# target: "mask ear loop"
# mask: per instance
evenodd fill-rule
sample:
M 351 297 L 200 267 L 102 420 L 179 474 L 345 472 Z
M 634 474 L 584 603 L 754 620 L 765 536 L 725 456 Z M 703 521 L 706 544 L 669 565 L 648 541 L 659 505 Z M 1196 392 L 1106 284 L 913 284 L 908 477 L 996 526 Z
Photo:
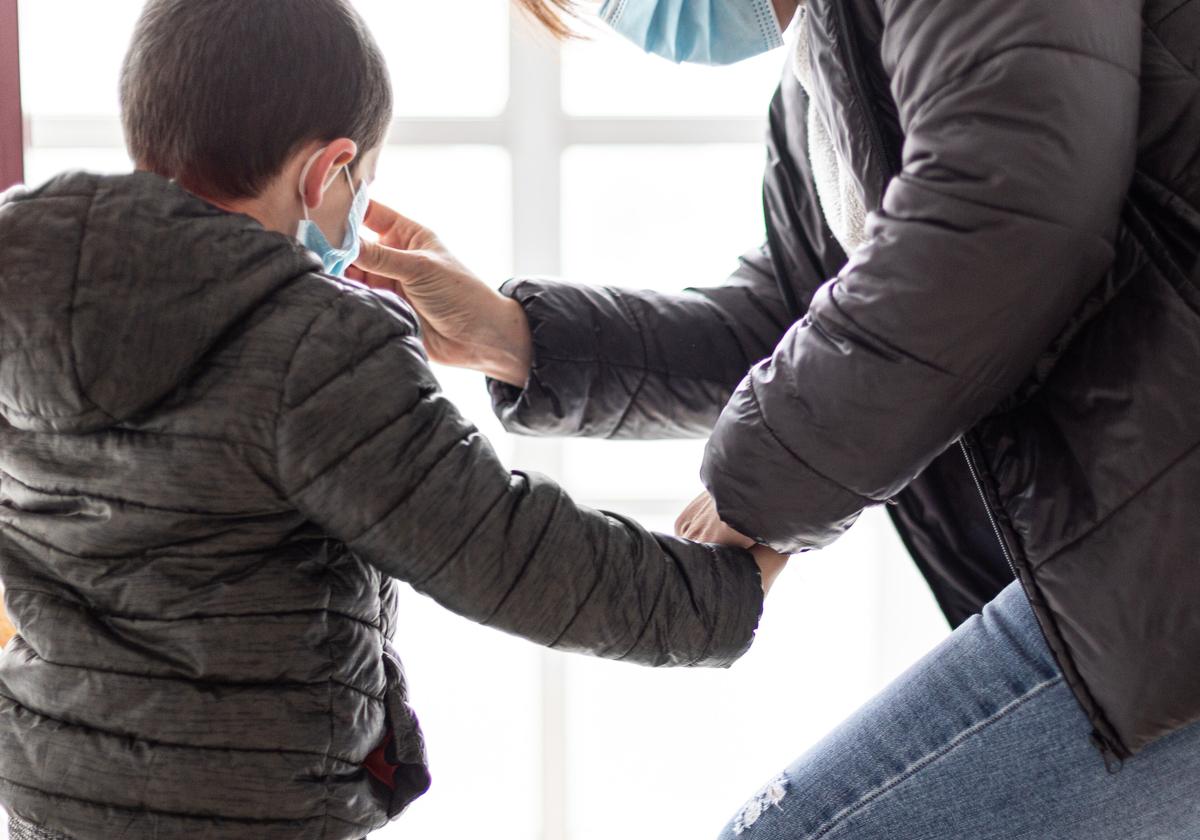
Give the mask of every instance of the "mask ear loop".
M 305 221 L 311 221 L 310 217 L 305 188 L 308 176 L 312 168 L 319 156 L 323 153 L 324 149 L 320 149 L 307 161 L 301 172 L 298 190 L 302 205 Z
M 304 219 L 311 222 L 305 189 L 307 179 L 312 167 L 320 156 L 328 146 L 317 151 L 306 163 L 301 172 L 298 190 L 301 200 L 304 213 Z M 349 181 L 353 193 L 354 187 L 353 180 L 349 173 L 349 166 L 343 167 Z

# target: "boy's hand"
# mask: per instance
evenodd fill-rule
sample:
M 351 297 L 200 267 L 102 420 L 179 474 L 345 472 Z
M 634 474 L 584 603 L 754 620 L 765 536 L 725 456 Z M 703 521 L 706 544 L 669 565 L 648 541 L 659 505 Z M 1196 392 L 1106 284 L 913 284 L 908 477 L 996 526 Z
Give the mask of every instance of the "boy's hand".
M 696 542 L 734 546 L 750 550 L 760 570 L 764 593 L 768 592 L 789 559 L 764 545 L 756 545 L 753 539 L 748 538 L 726 525 L 718 516 L 714 501 L 709 493 L 705 492 L 688 505 L 676 521 L 676 531 L 679 536 Z
M 424 343 L 432 361 L 474 369 L 520 388 L 526 386 L 532 362 L 532 340 L 528 321 L 520 305 L 485 284 L 450 253 L 433 232 L 381 204 L 372 201 L 366 219 L 366 227 L 380 235 L 378 243 L 364 240 L 355 271 L 348 275 L 371 286 L 395 292 L 411 305 L 421 321 Z

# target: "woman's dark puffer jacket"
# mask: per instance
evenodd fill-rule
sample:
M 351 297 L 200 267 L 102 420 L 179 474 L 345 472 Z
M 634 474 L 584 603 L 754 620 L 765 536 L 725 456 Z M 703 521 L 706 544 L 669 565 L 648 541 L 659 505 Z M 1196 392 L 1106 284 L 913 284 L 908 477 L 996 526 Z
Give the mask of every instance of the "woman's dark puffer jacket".
M 864 507 L 885 503 L 950 620 L 957 624 L 1019 575 L 1066 678 L 1092 722 L 1097 746 L 1122 758 L 1200 717 L 1200 132 L 1200 0 L 808 0 L 807 15 L 815 84 L 811 102 L 788 69 L 772 107 L 765 195 L 769 239 L 724 287 L 667 295 L 521 280 L 507 286 L 532 318 L 537 354 L 534 376 L 524 393 L 492 383 L 498 411 L 512 428 L 537 433 L 638 437 L 713 431 L 703 474 L 727 522 L 783 550 L 801 551 L 826 545 L 846 530 Z M 847 261 L 821 217 L 804 132 L 810 107 L 830 125 L 844 169 L 853 174 L 869 209 L 869 242 Z
M 577 507 L 552 482 L 504 470 L 487 443 L 440 393 L 417 340 L 415 319 L 399 300 L 314 273 L 318 263 L 292 240 L 205 204 L 153 174 L 100 178 L 79 173 L 0 201 L 0 575 L 18 635 L 0 655 L 0 804 L 29 821 L 80 840 L 187 838 L 191 840 L 358 840 L 396 815 L 429 785 L 419 727 L 407 703 L 403 675 L 387 644 L 395 621 L 395 578 L 475 621 L 554 647 L 652 665 L 727 665 L 750 645 L 763 599 L 757 568 L 748 553 L 653 536 L 626 520 Z M 390 730 L 390 758 L 402 765 L 391 795 L 362 766 Z

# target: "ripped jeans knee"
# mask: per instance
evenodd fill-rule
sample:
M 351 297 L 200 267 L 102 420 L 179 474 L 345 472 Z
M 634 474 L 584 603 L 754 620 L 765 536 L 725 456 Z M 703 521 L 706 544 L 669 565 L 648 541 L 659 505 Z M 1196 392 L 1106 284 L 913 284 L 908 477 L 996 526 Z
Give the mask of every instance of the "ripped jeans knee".
M 789 782 L 786 775 L 780 774 L 769 782 L 745 804 L 734 820 L 729 829 L 734 837 L 742 836 L 773 808 L 782 810 L 781 804 L 786 796 Z

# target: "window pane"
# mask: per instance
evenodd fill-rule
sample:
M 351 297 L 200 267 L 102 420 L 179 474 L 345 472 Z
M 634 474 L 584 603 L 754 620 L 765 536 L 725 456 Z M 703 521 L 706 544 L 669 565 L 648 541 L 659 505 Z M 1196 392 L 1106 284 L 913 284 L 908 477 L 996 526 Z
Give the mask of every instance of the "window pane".
M 455 0 L 451 2 L 431 2 L 427 0 L 356 0 L 355 4 L 369 24 L 387 57 L 394 82 L 398 115 L 463 116 L 495 115 L 503 111 L 508 94 L 508 3 L 503 0 Z
M 565 46 L 563 60 L 563 104 L 568 113 L 583 116 L 613 115 L 634 116 L 764 116 L 778 82 L 785 59 L 786 49 L 777 50 L 727 68 L 694 65 L 676 65 L 659 57 L 648 55 L 604 26 L 596 25 L 593 39 L 573 42 Z
M 766 240 L 760 191 L 766 155 L 759 144 L 738 145 L 578 147 L 569 150 L 564 159 L 563 257 L 566 276 L 576 281 L 677 291 L 688 286 L 719 285 L 737 266 L 737 257 Z
M 466 838 L 495 838 L 499 840 L 536 840 L 540 822 L 541 752 L 540 654 L 534 646 L 467 622 L 406 589 L 400 605 L 401 618 L 393 644 L 404 661 L 411 688 L 412 702 L 425 732 L 434 784 L 429 793 L 416 802 L 403 817 L 371 837 L 384 839 L 462 840 Z
M 756 645 L 746 657 L 729 671 L 652 671 L 626 665 L 575 658 L 568 659 L 568 764 L 571 840 L 658 840 L 663 837 L 712 838 L 752 794 L 946 634 L 946 626 L 881 511 L 872 511 L 835 548 L 794 559 L 769 598 Z M 905 633 L 899 642 L 885 642 L 887 634 L 903 622 Z
M 491 115 L 502 111 L 508 95 L 508 8 L 504 0 L 458 0 L 452 3 L 433 3 L 422 0 L 357 0 L 356 4 L 385 52 L 393 75 L 398 115 Z M 25 110 L 32 115 L 117 115 L 119 70 L 143 4 L 143 0 L 21 0 L 22 69 Z
M 511 275 L 512 267 L 511 157 L 504 148 L 485 146 L 387 146 L 383 152 L 372 196 L 436 232 L 444 243 L 470 268 L 497 286 Z
M 124 148 L 40 148 L 34 147 L 26 150 L 26 183 L 32 186 L 37 186 L 59 173 L 71 170 L 85 170 L 107 174 L 127 173 L 132 171 L 132 165 Z
M 564 159 L 563 256 L 566 276 L 573 281 L 674 291 L 693 285 L 719 285 L 737 266 L 737 257 L 765 239 L 761 201 L 762 147 L 755 145 L 705 145 L 690 147 L 579 147 L 569 150 Z M 688 500 L 700 492 L 699 471 L 703 444 L 693 441 L 626 443 L 575 440 L 564 442 L 564 478 L 568 488 L 587 499 L 606 500 L 636 497 L 660 500 Z
M 22 0 L 20 8 L 22 86 L 25 112 L 34 115 L 114 116 L 118 113 L 118 87 L 119 71 L 136 21 L 143 6 L 143 0 Z
M 613 441 L 580 439 L 566 442 L 563 461 L 563 480 L 565 485 L 589 499 L 599 501 L 633 500 L 660 502 L 690 500 L 702 491 L 699 475 L 704 448 L 704 440 Z

